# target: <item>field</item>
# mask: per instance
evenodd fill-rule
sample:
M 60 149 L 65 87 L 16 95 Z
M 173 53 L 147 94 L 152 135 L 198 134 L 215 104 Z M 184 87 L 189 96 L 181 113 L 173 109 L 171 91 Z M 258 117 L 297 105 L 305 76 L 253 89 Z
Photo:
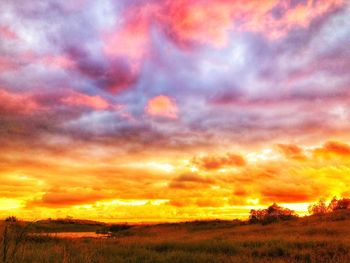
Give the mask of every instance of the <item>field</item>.
M 255 262 L 337 262 L 342 263 L 350 262 L 350 211 L 338 211 L 340 212 L 319 216 L 313 216 L 265 225 L 254 224 L 238 221 L 201 221 L 173 224 L 141 225 L 114 232 L 110 238 L 59 238 L 54 236 L 26 234 L 25 238 L 16 245 L 16 236 L 7 241 L 7 251 L 6 260 L 3 254 L 5 242 L 3 237 L 0 255 L 4 262 L 33 262 L 37 263 L 46 262 L 82 263 L 97 262 L 199 262 L 240 262 L 244 263 Z M 33 231 L 39 232 L 72 231 L 74 224 L 77 230 L 84 231 L 94 231 L 101 230 L 108 225 L 88 222 L 82 222 L 78 224 L 73 222 L 64 223 L 60 222 L 42 222 L 32 227 L 27 227 Z M 21 223 L 19 229 L 23 229 L 27 223 Z M 2 222 L 2 232 L 6 223 Z M 15 245 L 17 251 L 13 253 Z

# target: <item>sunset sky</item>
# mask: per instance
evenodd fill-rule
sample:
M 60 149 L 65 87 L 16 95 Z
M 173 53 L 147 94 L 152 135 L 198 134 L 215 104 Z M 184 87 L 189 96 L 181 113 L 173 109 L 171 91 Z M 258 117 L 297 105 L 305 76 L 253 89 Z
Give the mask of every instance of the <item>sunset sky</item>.
M 11 215 L 27 219 L 53 218 L 69 216 L 104 221 L 174 221 L 215 218 L 246 218 L 250 209 L 263 207 L 275 202 L 305 214 L 308 204 L 323 198 L 350 196 L 350 1 L 346 0 L 133 0 L 46 0 L 0 0 L 0 218 Z

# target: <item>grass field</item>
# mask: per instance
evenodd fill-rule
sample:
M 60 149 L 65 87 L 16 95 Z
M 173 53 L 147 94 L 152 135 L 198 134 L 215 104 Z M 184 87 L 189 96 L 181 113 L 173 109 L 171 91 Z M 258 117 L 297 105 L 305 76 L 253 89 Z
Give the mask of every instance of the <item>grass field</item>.
M 255 262 L 336 262 L 342 263 L 350 262 L 350 210 L 319 216 L 314 216 L 266 225 L 255 224 L 253 225 L 238 221 L 222 221 L 194 222 L 145 226 L 140 225 L 114 233 L 112 238 L 83 238 L 75 239 L 27 235 L 24 241 L 17 245 L 15 256 L 11 252 L 13 248 L 9 248 L 4 262 L 33 262 L 37 263 L 46 262 L 114 262 L 240 262 L 244 263 Z M 51 225 L 50 231 L 65 230 L 58 222 Z M 84 230 L 95 230 L 98 224 L 88 223 Z M 9 241 L 7 246 L 15 246 L 16 237 Z M 4 244 L 3 239 L 0 256 L 3 260 Z M 32 229 L 36 231 L 44 229 L 37 226 Z M 73 227 L 66 225 L 70 231 Z M 101 224 L 101 228 L 106 226 Z

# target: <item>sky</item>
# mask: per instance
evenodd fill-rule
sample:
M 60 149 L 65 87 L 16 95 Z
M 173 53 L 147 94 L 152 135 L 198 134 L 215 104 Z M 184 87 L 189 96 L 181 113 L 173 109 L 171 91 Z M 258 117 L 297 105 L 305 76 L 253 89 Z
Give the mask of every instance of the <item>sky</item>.
M 251 0 L 247 1 L 225 0 L 46 0 L 0 0 L 0 217 L 12 215 L 27 219 L 70 217 L 107 221 L 147 222 L 221 218 L 225 219 L 246 218 L 252 208 L 264 207 L 276 202 L 304 214 L 309 204 L 323 198 L 350 196 L 350 0 Z

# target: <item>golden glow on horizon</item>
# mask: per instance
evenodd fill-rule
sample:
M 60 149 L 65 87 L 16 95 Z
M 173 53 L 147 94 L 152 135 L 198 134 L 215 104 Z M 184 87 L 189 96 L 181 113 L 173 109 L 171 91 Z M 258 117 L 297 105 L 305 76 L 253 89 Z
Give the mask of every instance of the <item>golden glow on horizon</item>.
M 159 158 L 149 156 L 142 162 L 130 156 L 118 162 L 114 159 L 107 159 L 108 163 L 98 164 L 98 158 L 90 163 L 76 164 L 63 155 L 56 159 L 56 165 L 50 164 L 50 170 L 45 166 L 36 164 L 37 160 L 34 156 L 28 164 L 19 163 L 17 172 L 11 173 L 2 172 L 3 183 L 0 187 L 4 197 L 0 201 L 0 216 L 5 217 L 10 212 L 24 218 L 60 217 L 71 216 L 98 220 L 102 218 L 106 221 L 178 221 L 195 219 L 234 218 L 247 218 L 250 209 L 264 208 L 274 202 L 294 210 L 300 215 L 305 215 L 309 204 L 323 198 L 348 195 L 350 179 L 346 175 L 350 174 L 350 157 L 346 144 L 332 142 L 319 146 L 294 147 L 290 146 L 264 148 L 241 155 L 230 153 L 207 155 L 201 149 L 201 154 L 185 158 L 174 158 L 170 155 Z M 54 156 L 47 156 L 47 160 L 53 160 Z M 296 154 L 303 154 L 304 158 L 299 158 Z M 75 177 L 71 174 L 84 175 Z
M 145 165 L 151 169 L 160 170 L 168 173 L 173 172 L 175 168 L 174 167 L 173 165 L 166 163 L 160 163 L 154 162 L 150 162 Z
M 22 207 L 23 207 L 23 202 L 20 200 L 8 198 L 0 198 L 0 211 L 4 211 L 8 212 L 12 210 L 18 209 Z

